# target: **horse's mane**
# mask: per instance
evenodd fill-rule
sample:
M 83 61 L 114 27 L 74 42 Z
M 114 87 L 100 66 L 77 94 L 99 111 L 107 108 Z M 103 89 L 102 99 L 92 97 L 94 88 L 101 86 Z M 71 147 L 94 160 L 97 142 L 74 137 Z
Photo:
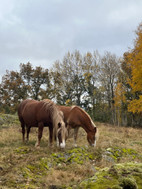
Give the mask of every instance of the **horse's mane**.
M 56 104 L 52 101 L 48 99 L 45 99 L 41 102 L 43 102 L 43 109 L 44 107 L 45 111 L 49 111 L 51 118 L 52 119 L 54 120 L 60 118 L 58 117 L 63 117 L 63 115 L 61 111 L 60 112 Z
M 56 135 L 57 129 L 57 125 L 58 123 L 63 121 L 63 112 L 59 110 L 56 104 L 52 101 L 48 99 L 44 99 L 43 101 L 42 99 L 43 107 L 45 110 L 45 111 L 49 111 L 50 117 L 51 117 L 54 129 L 54 135 Z
M 94 127 L 96 127 L 96 126 L 88 113 L 80 107 L 75 105 L 73 106 L 72 106 L 71 110 L 74 110 L 72 109 L 77 108 L 86 115 L 91 122 Z
M 42 99 L 43 107 L 45 110 L 45 111 L 49 111 L 53 116 L 55 110 L 55 106 L 54 102 L 48 99 L 44 99 L 43 101 Z

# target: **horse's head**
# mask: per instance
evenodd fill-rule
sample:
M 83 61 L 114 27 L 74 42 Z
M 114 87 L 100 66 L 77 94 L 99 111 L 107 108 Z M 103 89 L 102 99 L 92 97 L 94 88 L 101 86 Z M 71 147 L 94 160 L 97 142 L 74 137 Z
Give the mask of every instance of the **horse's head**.
M 63 113 L 60 111 L 56 111 L 56 116 L 54 116 L 55 120 L 54 118 L 54 128 L 53 132 L 55 139 L 56 141 L 57 139 L 57 147 L 58 145 L 62 148 L 65 148 L 65 124 L 63 120 Z
M 87 133 L 87 139 L 90 145 L 91 146 L 95 147 L 96 145 L 96 135 L 97 129 L 95 126 L 92 131 Z
M 59 143 L 59 145 L 61 148 L 65 148 L 65 142 L 68 136 L 68 132 L 64 122 L 62 121 L 58 123 L 57 135 Z

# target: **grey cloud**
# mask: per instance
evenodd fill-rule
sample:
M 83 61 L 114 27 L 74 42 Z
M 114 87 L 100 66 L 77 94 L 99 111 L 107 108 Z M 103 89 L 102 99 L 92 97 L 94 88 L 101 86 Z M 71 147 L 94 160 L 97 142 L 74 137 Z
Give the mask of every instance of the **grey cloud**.
M 81 52 L 92 51 L 97 49 L 99 52 L 103 53 L 103 51 L 111 51 L 117 55 L 122 56 L 124 52 L 128 50 L 128 47 L 133 47 L 133 41 L 135 36 L 134 31 L 141 21 L 142 15 L 142 1 L 136 0 L 104 0 L 100 1 L 96 0 L 78 0 L 74 1 L 70 0 L 23 0 L 6 0 L 1 2 L 0 15 L 0 63 L 1 61 L 0 75 L 2 75 L 6 69 L 13 70 L 18 68 L 20 63 L 27 63 L 29 60 L 34 66 L 40 65 L 46 67 L 50 67 L 53 62 L 58 59 L 62 59 L 65 54 L 68 50 L 73 51 L 76 49 L 81 50 Z

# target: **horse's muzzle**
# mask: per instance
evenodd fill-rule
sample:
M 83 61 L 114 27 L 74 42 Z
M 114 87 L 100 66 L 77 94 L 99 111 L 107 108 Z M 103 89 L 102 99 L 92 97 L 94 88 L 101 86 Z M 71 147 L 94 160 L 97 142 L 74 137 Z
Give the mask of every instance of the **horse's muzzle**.
M 65 148 L 65 141 L 61 142 L 63 143 L 60 143 L 60 148 Z
M 96 141 L 92 144 L 90 145 L 93 147 L 97 146 L 96 145 Z

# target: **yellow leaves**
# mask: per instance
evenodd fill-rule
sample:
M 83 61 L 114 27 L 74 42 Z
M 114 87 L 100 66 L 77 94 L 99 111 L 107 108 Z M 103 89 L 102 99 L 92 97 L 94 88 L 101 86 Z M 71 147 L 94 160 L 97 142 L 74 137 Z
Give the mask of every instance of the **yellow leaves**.
M 141 61 L 135 62 L 135 63 L 132 68 L 132 80 L 131 85 L 132 89 L 134 92 L 141 91 L 142 91 L 142 59 Z
M 128 110 L 129 111 L 135 113 L 141 113 L 142 111 L 142 95 L 140 95 L 138 101 L 137 99 L 133 100 L 129 103 Z
M 131 76 L 128 81 L 132 89 L 132 91 L 133 93 L 138 92 L 140 94 L 141 94 L 142 90 L 142 23 L 141 23 L 138 28 L 136 32 L 137 36 L 136 41 L 135 39 L 135 44 L 134 49 L 132 49 L 128 55 L 128 59 L 127 64 L 131 69 Z M 139 113 L 142 112 L 142 96 L 140 95 L 139 95 L 139 99 L 134 99 L 131 101 L 130 102 L 128 106 L 128 111 L 135 113 Z
M 71 99 L 67 99 L 65 103 L 67 106 L 71 105 L 72 103 Z
M 88 53 L 86 54 L 87 58 L 92 58 L 92 54 L 90 52 L 86 52 Z
M 117 107 L 121 107 L 122 106 L 122 102 L 125 102 L 126 101 L 125 92 L 124 87 L 123 89 L 122 83 L 118 83 L 115 89 L 115 96 L 114 99 L 116 108 Z
M 92 76 L 92 73 L 87 72 L 83 74 L 85 79 L 87 83 L 89 83 Z

